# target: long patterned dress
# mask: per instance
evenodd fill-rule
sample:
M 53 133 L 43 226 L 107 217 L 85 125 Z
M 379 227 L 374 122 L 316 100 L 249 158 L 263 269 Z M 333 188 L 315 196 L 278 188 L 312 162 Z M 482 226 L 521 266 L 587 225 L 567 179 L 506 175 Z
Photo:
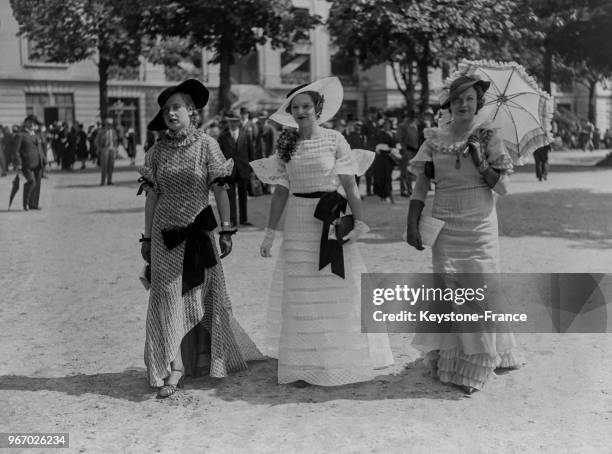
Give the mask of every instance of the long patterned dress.
M 366 334 L 361 332 L 360 295 L 360 275 L 367 271 L 356 244 L 344 245 L 345 280 L 332 273 L 329 265 L 319 271 L 319 249 L 323 223 L 312 216 L 319 199 L 290 196 L 285 219 L 283 240 L 272 284 L 267 322 L 266 354 L 278 359 L 278 380 L 281 384 L 302 380 L 315 385 L 330 386 L 370 380 L 382 373 L 376 369 L 392 365 L 393 359 L 387 334 Z M 277 166 L 274 182 L 288 188 L 291 193 L 309 193 L 321 191 L 335 191 L 340 187 L 339 174 L 358 174 L 357 164 L 347 142 L 338 131 L 323 129 L 321 136 L 301 142 L 287 164 L 275 155 Z
M 233 316 L 213 231 L 208 233 L 214 247 L 217 264 L 205 271 L 204 283 L 182 295 L 182 273 L 185 242 L 170 250 L 166 246 L 162 238 L 161 231 L 166 228 L 187 226 L 209 203 L 209 190 L 212 180 L 231 175 L 233 161 L 224 159 L 216 140 L 199 130 L 189 128 L 180 134 L 167 133 L 147 152 L 144 167 L 138 170 L 153 185 L 158 197 L 152 224 L 151 284 L 146 326 L 146 339 L 144 357 L 151 386 L 159 387 L 171 371 L 170 363 L 174 358 L 183 339 L 196 325 L 201 324 L 210 337 L 210 376 L 215 377 L 225 377 L 228 372 L 246 369 L 246 361 L 264 358 Z
M 496 195 L 486 183 L 472 162 L 469 154 L 465 157 L 457 157 L 463 151 L 469 132 L 459 141 L 455 141 L 448 126 L 426 130 L 426 139 L 414 159 L 410 161 L 410 171 L 418 175 L 424 172 L 425 161 L 434 162 L 436 187 L 431 216 L 446 222 L 432 248 L 433 272 L 441 275 L 449 288 L 458 285 L 451 276 L 455 273 L 499 273 L 499 254 L 498 223 L 496 209 Z M 514 355 L 515 341 L 513 333 L 495 332 L 444 332 L 440 333 L 417 333 L 413 340 L 413 345 L 427 353 L 427 359 L 437 363 L 439 377 L 442 382 L 448 382 L 480 389 L 496 367 L 511 367 L 519 365 Z M 504 173 L 512 171 L 512 161 L 496 131 L 488 122 L 471 128 L 479 135 L 485 151 L 485 156 L 490 166 Z

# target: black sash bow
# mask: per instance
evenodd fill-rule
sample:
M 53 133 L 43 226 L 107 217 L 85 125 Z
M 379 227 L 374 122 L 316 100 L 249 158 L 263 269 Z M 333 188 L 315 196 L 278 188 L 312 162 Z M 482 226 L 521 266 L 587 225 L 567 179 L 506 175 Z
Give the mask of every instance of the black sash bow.
M 162 230 L 163 241 L 170 250 L 185 241 L 185 249 L 183 262 L 182 279 L 182 295 L 196 287 L 204 282 L 205 269 L 216 265 L 217 261 L 212 241 L 207 233 L 213 230 L 218 226 L 211 206 L 209 205 L 199 213 L 192 223 L 184 227 L 174 227 Z
M 339 218 L 341 214 L 346 211 L 347 203 L 347 199 L 337 192 L 324 192 L 326 193 L 317 194 L 320 198 L 313 216 L 323 222 L 323 227 L 320 244 L 319 259 L 319 271 L 331 262 L 331 272 L 345 279 L 344 259 L 341 239 L 329 239 L 329 229 L 333 221 Z M 293 194 L 297 196 L 307 196 L 300 194 Z

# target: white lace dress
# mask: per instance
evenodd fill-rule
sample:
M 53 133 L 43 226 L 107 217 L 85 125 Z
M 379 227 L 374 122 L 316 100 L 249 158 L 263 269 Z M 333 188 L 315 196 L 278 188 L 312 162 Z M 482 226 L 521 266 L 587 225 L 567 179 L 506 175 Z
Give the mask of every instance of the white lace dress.
M 361 273 L 368 272 L 356 244 L 344 245 L 345 280 L 332 273 L 329 265 L 319 271 L 319 248 L 323 223 L 312 216 L 319 199 L 291 196 L 288 201 L 283 240 L 273 280 L 267 317 L 267 332 L 265 350 L 268 355 L 278 359 L 278 380 L 280 384 L 303 380 L 314 385 L 331 386 L 366 381 L 384 373 L 381 369 L 394 363 L 387 334 L 367 334 L 361 332 L 361 314 L 360 307 Z M 325 129 L 320 137 L 300 142 L 290 161 L 286 164 L 275 154 L 276 174 L 270 178 L 277 184 L 287 187 L 291 193 L 306 193 L 337 190 L 340 185 L 338 174 L 355 175 L 360 171 L 356 156 L 342 135 L 336 131 Z

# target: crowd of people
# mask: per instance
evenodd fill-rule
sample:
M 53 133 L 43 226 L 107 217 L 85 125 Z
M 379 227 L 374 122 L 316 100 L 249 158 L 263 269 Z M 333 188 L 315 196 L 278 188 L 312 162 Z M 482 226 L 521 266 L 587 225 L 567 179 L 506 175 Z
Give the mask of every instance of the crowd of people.
M 612 148 L 612 131 L 608 128 L 602 133 L 600 129 L 590 121 L 584 118 L 571 122 L 567 122 L 553 121 L 553 134 L 555 137 L 555 144 L 557 148 L 566 147 L 572 149 L 581 149 L 584 151 L 594 151 L 602 148 L 607 149 Z
M 90 125 L 86 130 L 81 122 L 69 123 L 65 121 L 58 121 L 45 126 L 35 115 L 27 115 L 32 121 L 33 131 L 40 141 L 45 160 L 45 166 L 50 169 L 54 163 L 56 168 L 67 171 L 77 170 L 76 166 L 80 163 L 79 171 L 87 168 L 87 163 L 91 162 L 94 166 L 100 166 L 100 158 L 101 148 L 96 141 L 99 131 L 105 127 L 100 122 Z M 15 167 L 16 159 L 15 137 L 26 128 L 25 121 L 20 125 L 4 126 L 0 124 L 0 174 L 5 177 L 9 169 Z M 133 166 L 135 163 L 138 139 L 135 130 L 131 127 L 126 130 L 122 125 L 113 126 L 117 139 L 117 145 L 124 148 Z M 115 121 L 109 118 L 105 122 L 114 125 Z

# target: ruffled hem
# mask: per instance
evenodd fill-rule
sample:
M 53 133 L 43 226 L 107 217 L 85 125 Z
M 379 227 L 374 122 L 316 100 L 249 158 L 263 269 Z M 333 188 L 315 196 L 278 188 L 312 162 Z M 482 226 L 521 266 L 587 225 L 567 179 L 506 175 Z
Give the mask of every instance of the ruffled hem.
M 458 348 L 444 350 L 433 350 L 425 353 L 424 358 L 425 363 L 431 368 L 432 374 L 442 382 L 471 387 L 480 390 L 484 385 L 496 368 L 516 368 L 520 367 L 520 362 L 515 353 L 512 351 L 505 352 L 495 357 L 487 354 L 478 354 L 468 355 L 464 353 Z
M 438 369 L 438 375 L 441 382 L 447 383 L 451 383 L 462 386 L 469 386 L 477 389 L 481 389 L 494 371 L 497 362 L 495 358 L 489 355 L 485 354 L 466 355 L 457 348 L 450 350 L 443 350 L 439 352 Z

